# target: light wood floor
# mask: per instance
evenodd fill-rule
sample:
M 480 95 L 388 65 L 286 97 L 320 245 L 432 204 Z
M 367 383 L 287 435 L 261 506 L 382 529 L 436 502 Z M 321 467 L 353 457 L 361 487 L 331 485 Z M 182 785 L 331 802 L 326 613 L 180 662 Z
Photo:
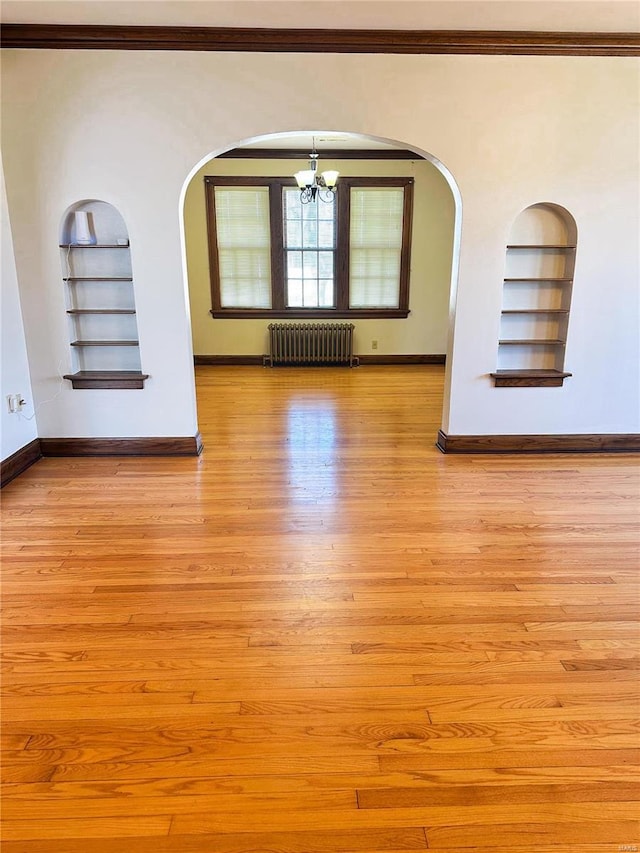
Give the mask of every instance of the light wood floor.
M 639 849 L 640 837 L 635 817 L 638 691 L 638 475 L 632 456 L 443 456 L 433 447 L 440 421 L 442 369 L 433 367 L 363 367 L 352 371 L 206 367 L 198 371 L 199 413 L 206 451 L 199 459 L 45 459 L 4 489 L 4 853 L 397 853 L 428 848 L 446 853 L 594 853 Z

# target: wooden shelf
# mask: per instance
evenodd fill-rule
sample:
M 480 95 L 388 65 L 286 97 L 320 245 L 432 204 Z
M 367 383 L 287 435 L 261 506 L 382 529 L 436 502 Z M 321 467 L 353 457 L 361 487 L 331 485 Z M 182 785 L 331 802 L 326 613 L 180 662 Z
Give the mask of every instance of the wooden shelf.
M 566 315 L 569 313 L 568 309 L 556 309 L 534 308 L 528 309 L 509 309 L 501 311 L 502 315 L 517 315 L 540 314 L 555 314 Z
M 66 313 L 73 315 L 135 315 L 136 313 L 135 309 L 69 309 Z
M 68 282 L 81 281 L 110 282 L 116 281 L 129 282 L 133 281 L 133 277 L 114 277 L 92 276 L 72 276 L 68 277 L 64 277 L 63 280 Z
M 558 339 L 517 339 L 513 340 L 500 340 L 498 345 L 532 345 L 553 346 L 564 345 L 565 341 Z
M 503 281 L 503 307 L 501 311 L 496 370 L 490 374 L 497 387 L 561 386 L 567 374 L 563 373 L 577 243 L 575 224 L 567 211 L 554 205 L 541 204 L 531 206 L 522 211 L 517 220 L 518 224 L 506 246 L 506 264 Z
M 142 371 L 129 240 L 126 225 L 119 212 L 107 202 L 83 201 L 68 209 L 58 241 L 65 290 L 67 321 L 73 365 L 66 378 L 70 380 L 74 389 L 93 388 L 142 388 L 146 376 Z M 82 217 L 76 215 L 83 212 L 93 220 L 92 242 L 79 242 L 78 238 L 90 238 L 80 230 Z M 114 251 L 85 253 L 85 249 Z
M 143 389 L 145 380 L 150 376 L 137 371 L 80 371 L 74 374 L 68 374 L 63 377 L 72 382 L 73 389 Z
M 139 346 L 139 341 L 135 340 L 79 340 L 77 341 L 73 341 L 70 345 L 74 347 L 117 347 L 121 346 L 128 347 L 135 347 Z
M 518 369 L 516 370 L 498 370 L 490 374 L 494 381 L 495 387 L 559 387 L 563 385 L 564 379 L 573 375 L 570 373 L 552 369 Z
M 73 249 L 77 248 L 84 249 L 128 249 L 129 245 L 128 243 L 124 245 L 122 244 L 74 244 L 59 244 L 59 247 L 63 249 Z

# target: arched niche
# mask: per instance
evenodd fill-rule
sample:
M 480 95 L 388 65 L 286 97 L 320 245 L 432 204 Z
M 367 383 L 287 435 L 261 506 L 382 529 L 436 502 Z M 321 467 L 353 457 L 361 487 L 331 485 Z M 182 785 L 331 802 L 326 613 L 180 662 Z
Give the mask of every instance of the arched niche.
M 147 377 L 141 370 L 130 248 L 126 225 L 120 213 L 109 203 L 98 200 L 82 200 L 71 206 L 62 217 L 59 243 L 61 252 L 62 272 L 66 288 L 66 303 L 69 322 L 69 336 L 74 372 L 66 375 L 74 389 L 117 388 L 142 388 Z
M 497 387 L 512 386 L 561 386 L 570 373 L 565 371 L 565 357 L 577 243 L 577 231 L 575 220 L 565 208 L 553 203 L 538 203 L 525 208 L 513 223 L 506 252 L 497 370 L 491 374 Z

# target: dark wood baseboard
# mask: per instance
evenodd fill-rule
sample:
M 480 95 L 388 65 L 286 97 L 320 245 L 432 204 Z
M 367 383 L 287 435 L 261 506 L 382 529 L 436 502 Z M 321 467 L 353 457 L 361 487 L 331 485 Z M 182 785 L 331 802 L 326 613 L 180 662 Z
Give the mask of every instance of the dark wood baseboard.
M 197 366 L 201 365 L 218 366 L 241 365 L 263 365 L 263 355 L 194 355 L 194 364 Z
M 407 364 L 432 364 L 441 365 L 445 364 L 446 358 L 445 354 L 400 354 L 396 355 L 392 354 L 367 354 L 358 356 L 360 364 L 394 365 Z
M 445 354 L 416 354 L 398 355 L 368 354 L 357 356 L 361 364 L 444 364 L 446 359 Z M 199 366 L 205 365 L 214 366 L 245 365 L 263 365 L 263 356 L 245 355 L 194 355 L 194 365 Z
M 204 448 L 199 431 L 194 437 L 147 437 L 123 438 L 40 438 L 42 456 L 70 457 L 75 456 L 198 456 Z
M 447 435 L 439 430 L 436 446 L 444 453 L 573 453 L 618 452 L 623 453 L 640 452 L 640 434 L 577 434 L 555 435 L 503 435 L 455 436 Z
M 40 439 L 37 438 L 26 445 L 1 462 L 0 467 L 0 488 L 6 485 L 40 459 L 42 455 Z

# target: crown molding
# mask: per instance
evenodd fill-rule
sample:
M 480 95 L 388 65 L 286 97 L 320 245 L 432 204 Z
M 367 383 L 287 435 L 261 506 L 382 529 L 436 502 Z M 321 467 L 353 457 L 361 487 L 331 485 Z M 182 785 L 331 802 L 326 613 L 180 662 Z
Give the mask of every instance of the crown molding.
M 424 54 L 481 54 L 587 56 L 640 56 L 640 33 L 589 33 L 525 31 L 290 29 L 144 26 L 79 25 L 52 25 L 7 23 L 2 26 L 2 46 L 8 48 L 45 49 L 217 51 Z

